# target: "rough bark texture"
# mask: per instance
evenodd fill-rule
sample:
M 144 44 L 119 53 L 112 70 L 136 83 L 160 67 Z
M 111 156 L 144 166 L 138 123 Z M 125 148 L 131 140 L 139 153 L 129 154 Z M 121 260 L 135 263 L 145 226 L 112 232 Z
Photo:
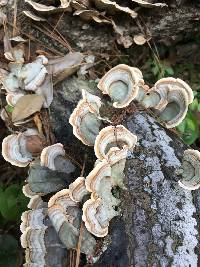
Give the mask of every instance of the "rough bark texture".
M 169 7 L 159 8 L 143 8 L 129 1 L 120 3 L 133 9 L 137 8 L 138 15 L 138 19 L 133 19 L 126 15 L 122 14 L 116 14 L 111 17 L 115 20 L 116 24 L 123 28 L 124 36 L 128 36 L 132 39 L 135 34 L 141 33 L 141 30 L 155 41 L 160 41 L 166 44 L 176 43 L 185 38 L 189 39 L 195 35 L 197 35 L 200 24 L 199 20 L 200 4 L 196 1 L 161 1 L 167 3 Z M 22 30 L 30 34 L 50 47 L 54 48 L 65 53 L 67 49 L 57 41 L 47 37 L 46 31 L 42 32 L 35 26 L 39 26 L 40 29 L 43 24 L 47 27 L 57 25 L 56 28 L 66 39 L 71 45 L 75 49 L 79 51 L 92 51 L 98 54 L 107 51 L 113 51 L 114 47 L 114 42 L 117 37 L 112 28 L 112 26 L 100 24 L 90 21 L 88 22 L 83 20 L 77 16 L 74 16 L 70 13 L 67 12 L 59 19 L 60 15 L 49 15 L 47 18 L 49 23 L 41 23 L 33 22 L 27 18 L 23 18 L 22 20 L 27 22 L 21 24 Z M 20 2 L 20 10 L 27 10 L 28 6 L 24 6 L 24 2 Z M 138 27 L 138 22 L 140 23 L 141 27 Z
M 127 190 L 121 192 L 121 216 L 112 220 L 109 230 L 109 236 L 106 237 L 103 243 L 107 248 L 94 267 L 105 267 L 116 266 L 121 267 L 172 266 L 177 267 L 198 266 L 197 262 L 198 258 L 195 251 L 198 241 L 197 221 L 195 217 L 196 210 L 191 192 L 183 189 L 178 186 L 177 182 L 179 178 L 175 172 L 180 165 L 181 158 L 186 147 L 178 137 L 172 132 L 168 131 L 155 121 L 155 119 L 144 112 L 136 111 L 131 116 L 127 117 L 123 123 L 129 130 L 138 136 L 138 143 L 133 153 L 129 154 L 126 165 L 126 182 Z M 71 78 L 59 85 L 55 92 L 54 101 L 51 107 L 51 114 L 54 128 L 57 139 L 65 144 L 68 148 L 73 147 L 76 155 L 80 155 L 80 161 L 83 151 L 87 151 L 89 159 L 86 165 L 86 175 L 91 168 L 95 159 L 93 149 L 85 150 L 85 146 L 81 144 L 72 135 L 72 128 L 68 124 L 68 119 L 69 115 L 79 99 L 81 89 L 86 88 L 92 91 L 91 86 L 95 90 L 94 85 L 82 80 L 75 78 Z M 200 198 L 196 195 L 195 200 Z

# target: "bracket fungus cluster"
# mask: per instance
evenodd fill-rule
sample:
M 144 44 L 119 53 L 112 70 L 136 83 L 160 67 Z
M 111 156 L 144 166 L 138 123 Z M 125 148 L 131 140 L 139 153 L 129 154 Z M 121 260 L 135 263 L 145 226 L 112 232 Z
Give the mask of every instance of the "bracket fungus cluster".
M 44 220 L 46 215 L 46 211 L 47 209 L 45 204 L 42 200 L 38 195 L 32 196 L 28 196 L 31 197 L 31 202 L 30 200 L 28 207 L 29 205 L 30 210 L 23 212 L 22 216 L 21 217 L 22 222 L 20 226 L 20 229 L 22 233 L 21 238 L 21 244 L 22 246 L 25 250 L 25 260 L 26 262 L 24 266 L 37 266 L 37 265 L 41 266 L 45 266 L 45 257 L 47 250 L 46 252 L 45 238 L 47 227 L 44 223 Z M 32 198 L 36 199 L 37 197 L 37 201 L 32 201 Z
M 110 96 L 112 103 L 115 108 L 122 108 L 126 107 L 134 100 L 139 102 L 146 108 L 153 108 L 160 118 L 164 121 L 167 128 L 172 128 L 180 124 L 185 117 L 187 113 L 189 104 L 191 104 L 193 100 L 193 92 L 187 83 L 182 80 L 178 78 L 176 79 L 171 77 L 159 79 L 152 88 L 145 84 L 142 74 L 140 70 L 136 68 L 130 67 L 124 64 L 120 64 L 109 71 L 102 77 L 98 84 L 99 89 L 101 90 L 103 94 L 107 94 Z
M 53 85 L 67 77 L 76 71 L 79 67 L 84 58 L 82 53 L 77 52 L 69 53 L 62 57 L 47 58 L 46 56 L 42 55 L 37 56 L 32 62 L 25 62 L 25 48 L 24 43 L 26 40 L 19 38 L 18 44 L 13 47 L 11 41 L 5 33 L 4 42 L 4 55 L 9 61 L 7 70 L 1 69 L 1 82 L 3 86 L 2 88 L 7 92 L 6 100 L 8 104 L 13 107 L 13 110 L 10 118 L 15 126 L 19 126 L 25 123 L 29 120 L 31 120 L 31 116 L 43 108 L 49 108 L 49 107 L 53 100 Z M 1 112 L 1 118 L 6 121 L 8 121 L 9 117 L 4 108 Z
M 73 249 L 77 248 L 80 230 L 81 224 L 81 217 L 82 213 L 78 203 L 82 201 L 84 196 L 88 194 L 87 190 L 85 188 L 84 181 L 82 177 L 78 177 L 74 183 L 70 185 L 69 189 L 64 189 L 55 194 L 53 197 L 51 197 L 48 203 L 48 215 L 58 234 L 60 239 L 63 243 L 68 249 Z M 85 253 L 89 258 L 93 255 L 96 244 L 95 238 L 88 232 L 84 225 L 82 233 L 83 232 L 81 247 L 81 252 Z
M 188 109 L 188 105 L 192 103 L 193 99 L 193 93 L 191 88 L 185 82 L 180 79 L 170 78 L 163 78 L 156 82 L 153 88 L 149 90 L 148 95 L 144 97 L 142 101 L 143 105 L 147 108 L 153 108 L 157 110 L 159 115 L 162 120 L 166 121 L 166 128 L 172 128 L 180 124 L 185 117 Z
M 82 231 L 82 238 L 80 246 L 80 251 L 85 254 L 88 260 L 95 261 L 97 247 L 98 243 L 97 238 L 102 238 L 108 235 L 110 221 L 119 214 L 120 198 L 114 192 L 119 189 L 125 189 L 124 182 L 124 173 L 128 152 L 133 150 L 137 142 L 137 137 L 122 125 L 113 126 L 110 121 L 101 116 L 102 109 L 107 108 L 121 110 L 128 107 L 132 101 L 137 101 L 147 108 L 152 108 L 165 123 L 167 128 L 171 128 L 177 125 L 184 119 L 189 105 L 193 100 L 192 90 L 182 79 L 168 78 L 161 79 L 151 88 L 145 83 L 142 73 L 139 69 L 124 64 L 120 64 L 109 71 L 101 78 L 97 86 L 100 97 L 92 94 L 82 89 L 82 97 L 68 120 L 73 129 L 73 134 L 84 144 L 88 146 L 94 146 L 94 153 L 97 159 L 90 173 L 72 180 L 71 174 L 74 173 L 75 167 L 65 155 L 65 151 L 61 143 L 46 144 L 35 129 L 28 129 L 21 133 L 10 135 L 3 140 L 2 147 L 2 153 L 5 159 L 14 165 L 24 167 L 34 160 L 31 164 L 27 182 L 23 189 L 24 194 L 31 198 L 28 206 L 30 210 L 23 213 L 21 228 L 22 233 L 21 242 L 26 251 L 26 266 L 45 266 L 48 257 L 46 241 L 50 224 L 57 235 L 61 248 L 76 249 L 79 243 L 80 232 Z M 65 60 L 70 58 L 72 54 L 60 59 L 51 60 L 41 56 L 31 63 L 21 64 L 18 72 L 5 73 L 3 83 L 8 93 L 6 98 L 9 105 L 16 107 L 23 97 L 27 97 L 26 90 L 36 92 L 43 82 L 51 77 L 52 81 L 60 72 L 62 77 L 63 71 L 68 73 L 70 66 L 76 67 L 82 60 L 82 55 L 76 54 L 69 65 Z M 180 186 L 192 190 L 200 188 L 200 152 L 192 150 L 185 150 L 182 167 L 179 171 L 183 177 L 179 182 Z M 100 4 L 110 5 L 109 1 L 96 1 Z M 43 202 L 43 194 L 49 200 L 48 204 Z M 48 193 L 56 193 L 49 198 Z M 105 93 L 110 99 L 102 97 Z M 66 179 L 61 178 L 63 173 Z M 115 5 L 113 1 L 111 6 Z
M 48 217 L 47 210 L 47 203 L 42 200 L 41 196 L 38 195 L 31 192 L 27 185 L 23 187 L 23 191 L 30 200 L 28 207 L 30 209 L 24 212 L 21 217 L 22 223 L 21 221 L 20 229 L 22 233 L 21 238 L 21 244 L 24 249 L 25 247 L 25 262 L 24 267 L 37 266 L 43 267 L 52 265 L 56 266 L 60 266 L 60 261 L 66 257 L 66 250 L 65 248 L 57 236 L 57 234 Z M 59 260 L 53 256 L 56 254 Z

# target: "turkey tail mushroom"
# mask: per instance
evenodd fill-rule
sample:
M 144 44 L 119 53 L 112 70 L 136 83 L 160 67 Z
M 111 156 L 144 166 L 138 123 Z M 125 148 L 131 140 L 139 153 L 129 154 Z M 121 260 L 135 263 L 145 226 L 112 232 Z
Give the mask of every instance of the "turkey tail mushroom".
M 101 79 L 98 84 L 98 88 L 102 91 L 103 94 L 106 94 L 110 96 L 112 101 L 113 101 L 113 106 L 116 108 L 123 108 L 128 106 L 133 99 L 138 100 L 142 99 L 145 93 L 145 92 L 148 88 L 149 87 L 144 84 L 143 77 L 141 71 L 137 68 L 131 67 L 127 65 L 123 64 L 120 64 L 113 68 L 104 75 Z
M 157 110 L 159 115 L 162 120 L 164 120 L 167 128 L 172 128 L 180 124 L 187 114 L 188 106 L 193 100 L 193 93 L 191 88 L 185 82 L 180 79 L 170 78 L 164 78 L 159 80 L 144 98 L 141 103 L 147 108 L 153 108 Z
M 197 150 L 187 149 L 189 150 L 184 151 L 184 153 L 181 167 L 177 172 L 177 173 L 182 175 L 182 179 L 178 182 L 180 186 L 184 188 L 185 189 L 191 190 L 195 190 L 199 188 L 200 186 L 200 152 Z
M 25 132 L 17 134 L 12 134 L 3 139 L 2 146 L 2 154 L 5 160 L 9 162 L 13 165 L 20 167 L 25 167 L 33 160 L 34 156 L 37 156 L 41 151 L 43 146 L 42 145 L 43 143 L 38 133 L 35 129 L 29 129 L 25 131 Z
M 58 234 L 60 239 L 65 246 L 69 249 L 74 249 L 77 247 L 79 235 L 81 220 L 82 213 L 77 202 L 73 201 L 70 196 L 70 189 L 65 189 L 60 191 L 50 198 L 48 205 L 48 214 L 52 223 Z M 86 229 L 84 225 L 83 230 L 83 234 L 81 246 L 81 252 L 85 253 L 87 256 L 91 256 L 94 252 L 94 249 L 96 245 L 96 241 L 95 240 L 90 233 Z M 75 195 L 79 195 L 79 191 L 74 191 Z M 73 195 L 74 198 L 77 199 L 80 197 Z
M 137 140 L 137 136 L 133 134 L 129 131 L 122 125 L 119 125 L 115 126 L 108 126 L 102 129 L 96 139 L 94 148 L 96 157 L 100 159 L 100 160 L 107 159 L 108 159 L 108 155 L 107 154 L 112 147 L 117 147 L 121 149 L 127 148 L 130 150 L 132 150 L 136 144 Z
M 78 105 L 77 106 L 74 110 L 69 119 L 69 123 L 73 126 L 73 134 L 86 145 L 91 146 L 93 146 L 97 135 L 98 135 L 101 122 L 99 118 L 99 110 L 101 106 L 101 101 L 99 97 L 95 96 L 84 90 L 82 90 L 82 93 L 83 99 L 79 101 Z
M 41 166 L 44 166 L 52 170 L 57 170 L 57 171 L 69 173 L 69 169 L 71 173 L 72 172 L 73 172 L 75 168 L 71 161 L 66 158 L 65 157 L 65 151 L 62 144 L 58 143 L 47 147 L 46 147 L 43 149 L 40 157 L 41 161 Z

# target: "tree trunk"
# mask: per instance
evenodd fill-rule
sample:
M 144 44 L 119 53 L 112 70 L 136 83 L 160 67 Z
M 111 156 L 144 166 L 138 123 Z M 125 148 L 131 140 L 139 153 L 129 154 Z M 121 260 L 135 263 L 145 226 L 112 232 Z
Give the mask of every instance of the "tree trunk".
M 176 170 L 180 165 L 183 152 L 188 147 L 171 131 L 167 130 L 158 123 L 154 118 L 143 111 L 137 109 L 134 113 L 126 118 L 123 123 L 130 131 L 138 136 L 138 142 L 136 147 L 133 152 L 129 154 L 126 165 L 125 173 L 126 177 L 125 181 L 127 189 L 121 193 L 121 216 L 112 220 L 109 229 L 109 235 L 104 239 L 103 243 L 108 244 L 107 250 L 103 253 L 98 261 L 93 265 L 96 267 L 105 267 L 116 266 L 121 267 L 172 266 L 176 267 L 197 266 L 198 257 L 196 253 L 196 248 L 198 241 L 197 220 L 195 217 L 197 204 L 199 211 L 199 197 L 195 196 L 196 202 L 195 206 L 193 197 L 190 191 L 185 190 L 180 187 L 177 182 L 180 178 L 176 174 Z M 80 96 L 80 89 L 87 88 L 91 93 L 94 88 L 91 83 L 75 78 L 71 78 L 58 85 L 59 89 L 55 91 L 54 101 L 51 107 L 51 113 L 53 125 L 57 139 L 65 144 L 69 149 L 74 150 L 75 155 L 80 155 L 80 162 L 83 154 L 88 152 L 89 158 L 86 164 L 86 176 L 91 169 L 95 159 L 93 149 L 88 149 L 80 143 L 70 134 L 72 130 L 67 121 Z

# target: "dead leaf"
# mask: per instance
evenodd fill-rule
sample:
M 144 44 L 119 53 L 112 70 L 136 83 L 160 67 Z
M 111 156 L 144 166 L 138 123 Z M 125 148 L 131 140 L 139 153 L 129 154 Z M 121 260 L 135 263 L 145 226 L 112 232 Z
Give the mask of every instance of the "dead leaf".
M 43 106 L 44 108 L 48 108 L 52 102 L 53 100 L 53 87 L 52 76 L 48 74 L 49 75 L 46 75 L 44 82 L 39 86 L 35 92 L 36 94 L 41 95 L 44 97 L 44 101 Z
M 53 59 L 49 59 L 48 64 L 46 67 L 47 70 L 49 74 L 51 74 L 55 77 L 54 82 L 54 84 L 66 78 L 72 74 L 78 69 L 80 65 L 83 60 L 83 54 L 78 52 L 73 52 L 75 53 L 69 53 L 63 57 L 61 57 Z
M 42 107 L 44 100 L 43 96 L 42 95 L 28 94 L 29 95 L 22 96 L 17 102 L 13 110 L 12 115 L 12 122 L 16 122 L 27 118 L 36 112 L 40 111 Z

